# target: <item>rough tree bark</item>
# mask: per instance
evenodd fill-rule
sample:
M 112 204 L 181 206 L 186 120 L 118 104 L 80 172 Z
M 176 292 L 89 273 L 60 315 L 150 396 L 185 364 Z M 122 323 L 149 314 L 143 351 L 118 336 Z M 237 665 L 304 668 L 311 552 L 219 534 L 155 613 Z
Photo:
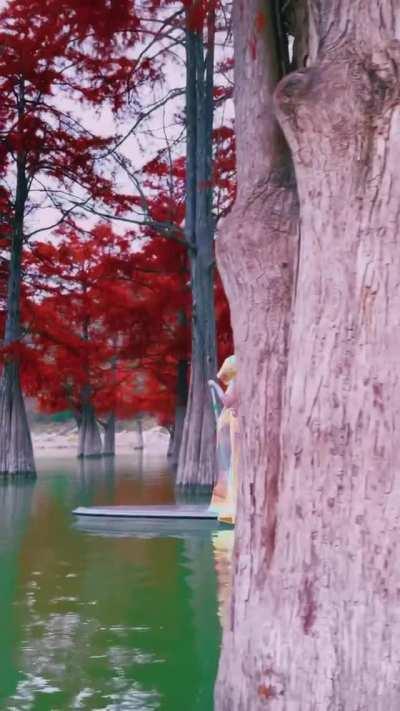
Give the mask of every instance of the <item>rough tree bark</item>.
M 210 11 L 206 51 L 202 32 L 191 29 L 188 20 L 186 34 L 187 80 L 186 101 L 187 143 L 187 181 L 185 230 L 189 251 L 191 270 L 192 308 L 192 348 L 189 392 L 178 465 L 177 484 L 183 486 L 212 486 L 215 475 L 215 424 L 207 380 L 215 377 L 217 367 L 214 298 L 214 228 L 212 212 L 212 191 L 211 186 L 212 162 L 214 36 L 214 14 Z
M 5 365 L 0 383 L 0 475 L 18 475 L 36 477 L 32 443 L 20 381 L 18 363 L 14 361 Z
M 400 708 L 400 568 L 399 563 L 400 453 L 396 434 L 400 427 L 400 409 L 397 391 L 400 378 L 400 252 L 397 245 L 400 223 L 400 84 L 400 6 L 393 0 L 309 0 L 309 68 L 284 78 L 276 91 L 277 113 L 293 155 L 300 206 L 300 232 L 298 261 L 293 288 L 293 317 L 289 335 L 287 378 L 283 377 L 283 411 L 276 374 L 281 373 L 272 347 L 283 329 L 262 303 L 264 292 L 270 304 L 277 287 L 281 304 L 289 302 L 276 249 L 288 223 L 279 211 L 279 201 L 258 211 L 244 198 L 253 194 L 257 200 L 254 163 L 259 163 L 259 179 L 268 175 L 276 142 L 273 136 L 255 144 L 259 156 L 249 161 L 244 148 L 254 138 L 249 116 L 263 118 L 263 100 L 269 103 L 271 58 L 261 54 L 261 38 L 253 33 L 262 2 L 235 2 L 236 93 L 239 185 L 238 203 L 219 238 L 219 255 L 231 302 L 239 361 L 243 455 L 234 587 L 216 691 L 217 710 L 362 711 L 394 711 Z M 249 326 L 243 315 L 256 302 Z M 260 253 L 261 233 L 268 252 Z M 276 284 L 270 277 L 273 263 L 276 268 Z M 257 90 L 263 76 L 264 91 Z
M 35 476 L 36 474 L 31 437 L 21 386 L 18 354 L 10 354 L 1 374 L 0 385 L 0 475 L 14 475 Z M 5 347 L 18 343 L 21 338 L 20 300 L 22 276 L 22 254 L 24 238 L 24 220 L 28 189 L 25 154 L 21 152 L 17 158 L 16 192 L 13 221 L 10 238 L 11 253 L 10 257 L 7 298 L 7 313 L 3 343 Z M 25 111 L 24 88 L 22 81 L 19 90 L 19 116 L 21 120 Z

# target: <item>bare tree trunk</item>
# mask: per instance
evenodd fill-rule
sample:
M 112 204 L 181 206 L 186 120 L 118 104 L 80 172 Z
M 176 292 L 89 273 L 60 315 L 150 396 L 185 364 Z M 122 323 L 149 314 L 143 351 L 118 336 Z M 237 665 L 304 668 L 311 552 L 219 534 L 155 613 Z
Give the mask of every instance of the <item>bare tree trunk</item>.
M 36 475 L 31 436 L 21 387 L 18 355 L 10 354 L 4 367 L 0 381 L 0 474 L 25 475 L 32 476 Z M 17 178 L 16 197 L 14 207 L 14 218 L 11 233 L 11 249 L 7 297 L 7 313 L 3 343 L 5 347 L 19 344 L 21 337 L 21 326 L 20 307 L 22 272 L 22 255 L 24 235 L 24 222 L 25 206 L 28 192 L 26 172 L 26 161 L 25 156 L 22 152 L 17 159 Z M 23 118 L 24 108 L 24 86 L 21 82 L 19 101 L 19 117 Z
M 400 7 L 392 1 L 330 0 L 324 4 L 310 0 L 310 68 L 283 79 L 276 93 L 277 112 L 293 155 L 299 195 L 301 236 L 294 289 L 287 378 L 283 376 L 284 390 L 281 434 L 270 418 L 278 404 L 270 390 L 276 363 L 260 334 L 277 328 L 268 311 L 252 314 L 253 326 L 245 327 L 240 303 L 251 289 L 246 272 L 240 285 L 234 267 L 241 250 L 233 231 L 241 231 L 246 217 L 257 235 L 273 218 L 281 235 L 285 220 L 271 208 L 255 217 L 245 206 L 242 224 L 236 207 L 219 251 L 229 289 L 240 368 L 241 420 L 243 431 L 243 477 L 239 508 L 234 588 L 229 625 L 225 632 L 216 695 L 216 710 L 333 711 L 394 711 L 400 708 L 400 665 L 399 560 L 400 456 L 396 433 L 400 429 L 399 380 L 400 253 L 397 245 L 400 223 L 400 92 L 398 78 L 400 67 Z M 260 3 L 251 0 L 235 15 L 237 83 L 236 89 L 238 144 L 243 147 L 249 136 L 243 118 L 258 115 L 261 106 L 245 107 L 250 100 L 241 78 L 244 72 L 256 103 L 261 101 L 254 82 L 257 71 L 266 78 L 271 63 L 245 49 Z M 251 242 L 246 253 L 249 264 L 262 270 L 253 295 L 259 303 L 275 252 L 262 260 Z M 251 181 L 252 168 L 239 148 L 238 163 L 240 180 Z M 267 164 L 275 142 L 256 146 Z
M 104 430 L 103 455 L 112 457 L 115 456 L 115 433 L 116 419 L 114 413 L 110 413 L 108 417 L 103 426 Z
M 102 443 L 98 425 L 95 413 L 90 396 L 90 386 L 84 386 L 82 393 L 82 406 L 79 430 L 78 449 L 77 458 L 96 457 L 100 457 L 102 453 Z
M 209 22 L 206 54 L 204 48 L 202 33 L 186 28 L 187 79 L 187 103 L 186 110 L 187 132 L 187 201 L 185 227 L 191 266 L 192 312 L 192 346 L 191 369 L 188 401 L 178 464 L 177 484 L 183 486 L 203 485 L 212 486 L 215 475 L 215 423 L 207 381 L 215 376 L 217 364 L 214 298 L 214 228 L 212 212 L 212 192 L 211 188 L 212 162 L 214 31 L 214 17 L 211 12 Z

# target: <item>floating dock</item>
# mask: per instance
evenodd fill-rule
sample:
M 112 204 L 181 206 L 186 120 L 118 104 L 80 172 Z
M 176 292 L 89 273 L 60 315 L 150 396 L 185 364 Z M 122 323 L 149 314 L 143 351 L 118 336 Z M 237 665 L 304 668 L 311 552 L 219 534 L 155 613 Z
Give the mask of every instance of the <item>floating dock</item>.
M 218 521 L 217 514 L 210 512 L 205 505 L 178 505 L 144 506 L 120 506 L 78 507 L 73 512 L 75 519 L 74 528 L 83 533 L 106 537 L 174 538 L 209 537 L 214 532 L 227 527 Z
M 79 507 L 73 510 L 72 514 L 76 516 L 95 517 L 108 517 L 113 518 L 158 520 L 163 519 L 186 520 L 200 520 L 217 521 L 218 514 L 209 510 L 207 506 L 201 505 L 189 505 L 171 504 L 173 505 L 147 506 L 103 506 Z

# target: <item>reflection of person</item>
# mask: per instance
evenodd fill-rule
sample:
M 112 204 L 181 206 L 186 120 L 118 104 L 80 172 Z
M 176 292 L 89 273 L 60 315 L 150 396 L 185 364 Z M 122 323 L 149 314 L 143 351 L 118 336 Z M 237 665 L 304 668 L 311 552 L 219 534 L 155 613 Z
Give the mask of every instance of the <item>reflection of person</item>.
M 231 589 L 231 577 L 232 561 L 234 541 L 234 529 L 215 531 L 212 535 L 212 541 L 213 547 L 215 568 L 217 581 L 218 614 L 223 627 L 225 623 L 228 615 L 228 604 L 230 599 Z
M 214 383 L 210 381 L 210 385 L 218 392 L 223 408 L 217 419 L 217 482 L 213 492 L 210 508 L 218 513 L 219 520 L 231 524 L 235 523 L 238 466 L 239 460 L 239 440 L 238 419 L 236 409 L 238 402 L 236 379 L 236 362 L 234 354 L 225 360 L 217 376 L 227 388 L 225 392 Z

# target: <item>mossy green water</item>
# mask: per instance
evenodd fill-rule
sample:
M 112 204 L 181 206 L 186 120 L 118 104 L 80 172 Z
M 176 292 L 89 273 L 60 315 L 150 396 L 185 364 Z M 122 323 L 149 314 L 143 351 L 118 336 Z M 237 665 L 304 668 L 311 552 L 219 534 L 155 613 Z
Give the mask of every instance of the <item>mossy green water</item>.
M 111 532 L 106 527 L 94 532 L 78 530 L 70 511 L 77 505 L 170 503 L 174 498 L 173 481 L 156 463 L 144 470 L 138 464 L 125 458 L 114 467 L 110 462 L 90 462 L 86 465 L 60 461 L 39 462 L 39 475 L 36 483 L 11 483 L 0 485 L 0 708 L 9 711 L 119 710 L 210 711 L 220 643 L 220 627 L 217 612 L 217 591 L 212 532 L 185 534 L 178 537 L 139 537 L 123 531 Z

